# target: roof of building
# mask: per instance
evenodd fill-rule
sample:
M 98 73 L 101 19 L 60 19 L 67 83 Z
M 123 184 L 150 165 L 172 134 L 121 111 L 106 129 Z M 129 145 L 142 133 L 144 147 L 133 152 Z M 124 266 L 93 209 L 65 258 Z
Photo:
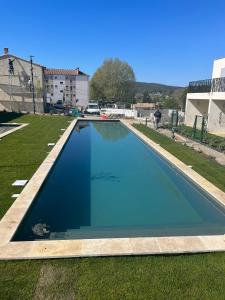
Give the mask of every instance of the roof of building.
M 40 66 L 38 67 L 44 68 L 44 73 L 47 75 L 80 75 L 89 76 L 80 70 L 79 68 L 73 69 L 61 69 L 47 68 L 42 65 L 38 64 L 34 62 L 33 61 L 33 65 Z M 7 52 L 2 55 L 0 55 L 0 60 L 5 59 L 12 58 L 21 60 L 25 62 L 30 63 L 30 60 L 27 60 L 14 55 L 8 53 L 8 48 L 4 48 L 4 52 L 6 50 Z
M 13 58 L 17 59 L 30 63 L 30 60 L 27 60 L 14 55 L 9 54 L 5 54 L 0 56 L 0 61 L 2 59 Z M 36 65 L 43 68 L 43 66 L 34 62 L 33 61 L 33 65 Z
M 44 71 L 45 74 L 48 75 L 84 75 L 89 76 L 78 69 L 80 68 L 74 69 L 58 69 L 46 68 Z
M 155 103 L 138 103 L 134 104 L 135 109 L 136 108 L 151 109 L 156 107 L 158 105 Z

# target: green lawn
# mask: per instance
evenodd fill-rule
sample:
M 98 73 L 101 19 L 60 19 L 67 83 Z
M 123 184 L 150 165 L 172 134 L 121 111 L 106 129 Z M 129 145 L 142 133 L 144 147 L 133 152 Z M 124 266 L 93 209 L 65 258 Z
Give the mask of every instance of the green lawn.
M 142 124 L 133 124 L 134 127 L 143 133 L 148 137 L 157 143 L 159 143 L 163 148 L 167 150 L 186 164 L 192 166 L 194 170 L 210 181 L 222 190 L 225 191 L 225 167 L 217 163 L 215 160 L 208 157 L 203 154 L 197 152 L 189 147 L 176 142 L 170 138 L 167 137 L 154 130 L 149 128 Z
M 168 256 L 118 257 L 71 259 L 20 261 L 0 261 L 0 299 L 104 299 L 219 299 L 225 299 L 225 253 L 211 254 Z M 0 141 L 0 212 L 2 216 L 12 203 L 11 194 L 18 191 L 10 185 L 17 178 L 30 178 L 49 150 L 47 143 L 56 141 L 61 133 L 60 128 L 66 128 L 69 118 L 60 116 L 27 116 L 17 116 L 10 121 L 31 123 L 30 125 L 6 137 Z M 214 162 L 181 145 L 176 144 L 165 137 L 148 129 L 145 133 L 181 159 L 190 164 L 202 174 L 210 174 L 211 181 L 224 189 L 224 181 L 220 178 L 225 176 L 224 168 L 220 167 Z M 146 130 L 144 126 L 137 126 L 141 131 Z
M 29 125 L 22 129 L 14 133 L 7 136 L 0 141 L 0 218 L 2 217 L 13 201 L 11 197 L 12 193 L 18 193 L 23 189 L 10 186 L 17 179 L 29 179 L 44 159 L 51 148 L 46 145 L 50 142 L 56 142 L 61 134 L 64 132 L 59 129 L 68 127 L 70 118 L 61 116 L 37 116 L 27 115 L 21 116 L 16 114 L 12 115 L 17 118 L 11 119 L 10 114 L 4 114 L 0 113 L 0 122 L 4 122 L 10 119 L 10 122 L 29 123 Z

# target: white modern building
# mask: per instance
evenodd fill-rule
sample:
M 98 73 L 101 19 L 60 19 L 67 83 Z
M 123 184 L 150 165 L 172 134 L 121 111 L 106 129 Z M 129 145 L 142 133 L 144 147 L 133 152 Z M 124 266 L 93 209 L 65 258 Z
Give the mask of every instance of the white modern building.
M 69 104 L 74 106 L 85 107 L 88 105 L 89 97 L 89 76 L 78 69 L 80 68 L 74 69 L 50 69 L 46 68 L 44 71 L 45 77 L 45 84 L 46 90 L 47 102 L 53 104 L 61 101 L 66 104 Z
M 208 132 L 220 135 L 225 136 L 225 58 L 221 59 L 215 60 L 213 66 L 212 79 L 196 81 L 189 83 L 189 91 L 187 95 L 186 101 L 185 118 L 185 124 L 189 126 L 193 126 L 195 121 L 196 116 L 205 116 L 207 120 L 207 126 Z

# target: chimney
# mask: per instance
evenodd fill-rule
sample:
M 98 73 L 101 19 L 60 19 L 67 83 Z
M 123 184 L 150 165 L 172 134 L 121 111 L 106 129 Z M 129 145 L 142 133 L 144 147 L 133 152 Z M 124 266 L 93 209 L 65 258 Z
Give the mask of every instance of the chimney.
M 8 55 L 8 48 L 4 48 L 4 55 Z
M 77 69 L 77 73 L 79 76 L 79 71 L 80 71 L 78 66 Z

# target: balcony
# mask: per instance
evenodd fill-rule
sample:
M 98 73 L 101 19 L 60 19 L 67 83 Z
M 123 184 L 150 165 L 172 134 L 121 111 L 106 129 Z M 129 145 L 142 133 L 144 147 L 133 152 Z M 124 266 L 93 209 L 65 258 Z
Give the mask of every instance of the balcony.
M 189 85 L 188 89 L 188 93 L 200 93 L 219 92 L 225 92 L 225 77 L 220 77 L 222 78 L 216 78 L 203 80 L 190 82 Z

